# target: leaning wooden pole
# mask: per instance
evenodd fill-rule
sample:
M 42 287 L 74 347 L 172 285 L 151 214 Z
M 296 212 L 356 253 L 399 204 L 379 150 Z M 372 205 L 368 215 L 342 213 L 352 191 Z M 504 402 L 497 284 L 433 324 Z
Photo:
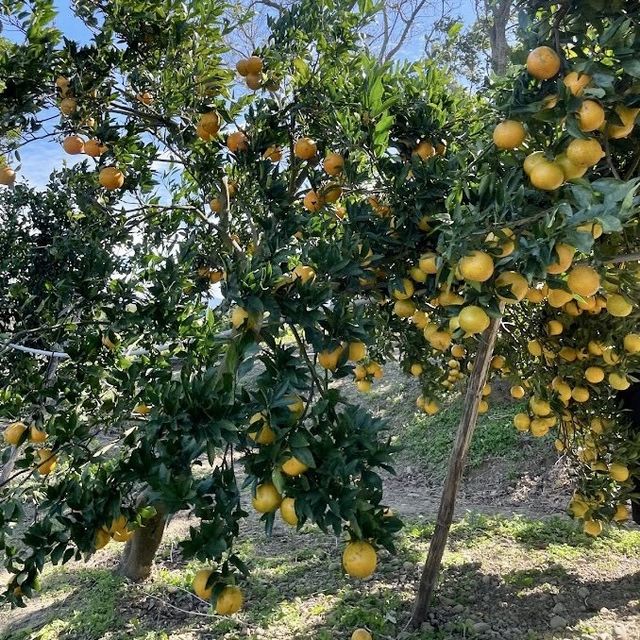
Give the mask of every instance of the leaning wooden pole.
M 479 404 L 482 399 L 482 392 L 487 376 L 501 320 L 502 319 L 492 319 L 488 329 L 483 333 L 465 397 L 464 406 L 454 447 L 450 458 L 438 513 L 435 531 L 430 544 L 428 556 L 422 573 L 419 587 L 409 625 L 413 628 L 418 628 L 425 620 L 431 598 L 435 587 L 454 514 L 455 503 L 462 477 L 466 458 L 477 420 Z

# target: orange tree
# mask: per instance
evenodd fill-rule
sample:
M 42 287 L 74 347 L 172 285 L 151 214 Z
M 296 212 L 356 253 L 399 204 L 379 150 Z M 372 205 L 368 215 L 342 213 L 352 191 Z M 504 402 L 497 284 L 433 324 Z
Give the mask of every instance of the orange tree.
M 301 526 L 308 521 L 347 537 L 343 560 L 348 574 L 363 578 L 375 570 L 377 545 L 391 548 L 400 521 L 382 505 L 381 468 L 389 469 L 391 450 L 381 422 L 346 401 L 330 382 L 354 372 L 363 391 L 383 372 L 379 363 L 399 322 L 377 342 L 375 326 L 389 316 L 379 304 L 397 285 L 390 274 L 403 272 L 412 243 L 423 242 L 430 204 L 444 200 L 449 178 L 442 137 L 461 138 L 474 104 L 451 90 L 438 72 L 419 64 L 396 69 L 379 66 L 361 51 L 357 36 L 370 14 L 353 12 L 351 3 L 302 2 L 275 22 L 269 46 L 237 64 L 237 74 L 221 63 L 224 35 L 219 6 L 206 2 L 78 2 L 77 11 L 92 37 L 82 46 L 51 28 L 51 1 L 4 5 L 25 38 L 4 51 L 0 113 L 5 137 L 2 202 L 2 416 L 7 422 L 3 462 L 16 461 L 2 479 L 1 544 L 10 578 L 4 597 L 16 605 L 31 593 L 44 563 L 82 559 L 112 541 L 126 542 L 120 571 L 134 579 L 146 578 L 168 517 L 188 508 L 200 521 L 182 545 L 184 556 L 216 561 L 193 582 L 198 595 L 214 601 L 219 613 L 233 613 L 243 601 L 233 575 L 246 569 L 232 550 L 244 512 L 235 468 L 242 464 L 254 507 L 271 530 L 278 509 L 287 524 Z M 47 189 L 32 189 L 18 177 L 21 147 L 46 137 L 80 161 L 52 173 Z M 425 163 L 435 149 L 424 137 L 432 139 L 442 157 L 434 172 Z M 50 351 L 67 354 L 55 367 L 42 358 Z M 394 194 L 408 182 L 413 196 L 403 203 Z M 224 298 L 218 310 L 208 309 L 212 291 Z M 15 346 L 43 352 L 26 355 Z M 220 320 L 229 312 L 231 330 Z

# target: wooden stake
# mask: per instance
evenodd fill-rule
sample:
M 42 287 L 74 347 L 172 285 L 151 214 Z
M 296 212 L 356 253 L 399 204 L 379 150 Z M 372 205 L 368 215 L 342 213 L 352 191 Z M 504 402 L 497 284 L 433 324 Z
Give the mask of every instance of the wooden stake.
M 493 319 L 482 337 L 465 397 L 463 410 L 454 447 L 450 458 L 438 513 L 435 531 L 430 544 L 428 556 L 423 570 L 409 626 L 417 629 L 425 619 L 440 569 L 442 559 L 453 518 L 456 499 L 463 474 L 465 461 L 477 421 L 479 405 L 482 399 L 482 392 L 492 357 L 501 319 Z

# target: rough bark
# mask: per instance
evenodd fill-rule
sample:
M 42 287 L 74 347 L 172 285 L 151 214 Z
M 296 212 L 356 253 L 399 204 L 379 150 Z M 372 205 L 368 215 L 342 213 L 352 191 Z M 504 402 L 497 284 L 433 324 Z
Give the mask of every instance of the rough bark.
M 447 474 L 444 485 L 434 533 L 430 543 L 429 552 L 422 574 L 410 624 L 414 628 L 418 628 L 425 619 L 430 601 L 434 590 L 454 513 L 456 498 L 463 474 L 465 461 L 477 420 L 479 404 L 482 399 L 482 393 L 493 352 L 501 319 L 493 319 L 482 337 L 465 397 L 463 413 L 459 425 L 455 444 L 449 461 Z
M 504 75 L 506 71 L 510 49 L 507 40 L 506 34 L 513 4 L 513 0 L 497 0 L 491 8 L 492 22 L 489 35 L 491 48 L 491 66 L 494 73 L 498 75 Z
M 131 538 L 126 543 L 117 572 L 121 575 L 135 582 L 142 581 L 149 577 L 157 551 L 161 543 L 167 521 L 167 513 L 161 504 L 153 504 L 157 514 L 146 520 L 144 526 L 137 529 Z M 141 506 L 147 503 L 147 497 L 143 492 L 138 501 L 138 505 Z

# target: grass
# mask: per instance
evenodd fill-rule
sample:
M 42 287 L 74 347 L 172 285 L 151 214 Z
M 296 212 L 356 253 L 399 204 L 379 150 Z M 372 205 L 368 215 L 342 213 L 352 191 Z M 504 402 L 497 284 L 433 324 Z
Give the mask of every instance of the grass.
M 520 405 L 507 401 L 501 404 L 494 404 L 488 413 L 479 417 L 469 453 L 467 465 L 471 468 L 478 468 L 492 459 L 497 458 L 515 462 L 524 460 L 534 455 L 542 456 L 550 450 L 549 437 L 536 439 L 519 434 L 513 425 L 513 415 L 522 409 Z M 446 466 L 454 441 L 462 410 L 462 398 L 458 398 L 435 416 L 417 415 L 406 425 L 402 441 L 408 454 L 420 462 L 428 474 L 435 478 L 442 478 L 446 470 Z

